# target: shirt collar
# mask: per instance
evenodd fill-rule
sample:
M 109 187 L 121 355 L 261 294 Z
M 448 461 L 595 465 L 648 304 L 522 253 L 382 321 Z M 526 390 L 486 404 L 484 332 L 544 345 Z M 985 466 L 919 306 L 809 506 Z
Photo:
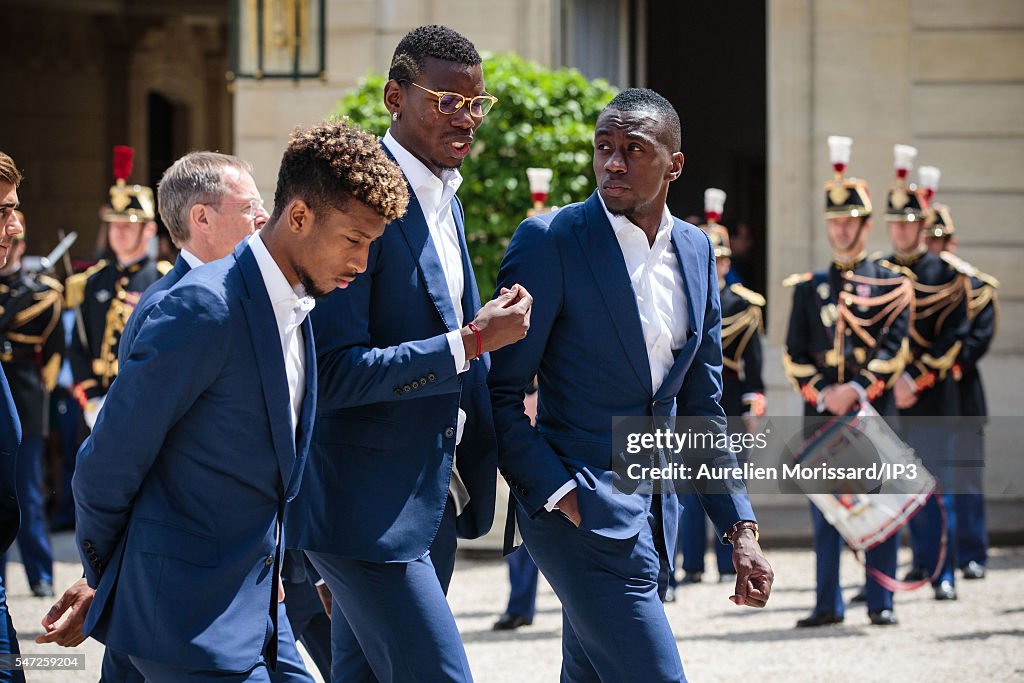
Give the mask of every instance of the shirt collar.
M 457 169 L 443 169 L 440 179 L 435 175 L 417 158 L 397 141 L 391 134 L 390 129 L 384 134 L 383 143 L 394 157 L 421 204 L 428 195 L 433 198 L 437 205 L 423 207 L 425 214 L 427 209 L 436 212 L 439 207 L 450 201 L 462 184 L 463 178 Z
M 261 231 L 257 231 L 247 240 L 257 262 L 272 304 L 276 309 L 278 305 L 286 303 L 302 314 L 292 323 L 301 323 L 305 316 L 314 307 L 314 300 L 306 295 L 305 290 L 301 284 L 297 285 L 293 288 L 289 283 L 261 238 Z
M 179 254 L 192 269 L 198 268 L 206 263 L 187 249 L 182 248 L 179 253 Z
M 598 196 L 603 210 L 616 235 L 620 235 L 631 230 L 639 230 L 646 238 L 646 235 L 642 229 L 626 217 L 621 215 L 615 215 L 610 212 L 604 202 L 603 198 L 598 191 Z M 655 244 L 661 241 L 670 231 L 674 223 L 671 213 L 666 205 L 663 210 L 663 214 L 662 221 L 655 236 Z

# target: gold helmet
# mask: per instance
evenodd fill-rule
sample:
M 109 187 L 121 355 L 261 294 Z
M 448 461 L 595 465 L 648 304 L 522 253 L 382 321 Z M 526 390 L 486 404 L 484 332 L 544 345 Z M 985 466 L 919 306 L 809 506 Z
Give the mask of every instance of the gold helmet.
M 906 179 L 912 167 L 918 152 L 916 148 L 908 145 L 896 144 L 894 148 L 894 165 L 896 179 L 887 196 L 886 220 L 892 222 L 911 222 L 924 220 L 928 212 L 928 203 L 926 192 L 913 184 L 907 184 Z
M 108 210 L 103 213 L 103 220 L 110 222 L 146 222 L 155 220 L 155 204 L 152 188 L 140 185 L 128 185 L 127 181 L 131 174 L 133 165 L 134 148 L 126 146 L 114 146 L 113 165 L 115 184 L 110 187 L 109 193 Z
M 828 141 L 831 161 L 835 175 L 833 180 L 825 184 L 825 218 L 858 217 L 870 217 L 872 210 L 870 196 L 866 182 L 856 178 L 845 178 L 844 173 L 849 162 L 852 138 L 840 136 L 829 136 Z
M 708 234 L 717 259 L 732 257 L 730 245 L 728 229 L 717 222 L 721 219 L 727 194 L 722 190 L 717 188 L 707 188 L 704 194 L 706 223 L 699 227 Z
M 955 229 L 949 208 L 946 204 L 937 203 L 932 206 L 932 210 L 928 214 L 925 223 L 925 236 L 938 238 L 949 237 L 955 234 Z

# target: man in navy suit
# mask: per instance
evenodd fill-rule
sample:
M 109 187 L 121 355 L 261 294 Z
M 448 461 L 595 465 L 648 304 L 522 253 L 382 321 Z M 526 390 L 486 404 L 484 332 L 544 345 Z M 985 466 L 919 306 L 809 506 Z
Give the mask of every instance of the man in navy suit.
M 311 327 L 306 318 L 314 300 L 350 283 L 365 267 L 369 246 L 405 208 L 408 195 L 397 167 L 381 153 L 373 138 L 343 123 L 333 122 L 294 132 L 280 166 L 274 213 L 265 228 L 237 246 L 232 255 L 187 273 L 174 287 L 156 295 L 88 441 L 79 453 L 74 485 L 78 521 L 77 536 L 89 586 L 96 590 L 82 631 L 129 657 L 147 681 L 213 680 L 270 681 L 269 668 L 292 673 L 286 680 L 310 681 L 291 639 L 277 638 L 284 508 L 298 488 L 312 431 L 316 397 L 316 368 Z
M 290 514 L 289 542 L 305 550 L 332 592 L 333 681 L 471 680 L 468 663 L 446 596 L 455 561 L 456 535 L 471 538 L 486 534 L 492 522 L 496 487 L 496 447 L 486 383 L 487 353 L 526 335 L 531 298 L 517 286 L 481 308 L 465 238 L 462 207 L 455 195 L 462 179 L 457 170 L 470 151 L 475 131 L 496 99 L 485 93 L 480 56 L 468 39 L 446 27 L 428 26 L 412 30 L 397 46 L 383 97 L 392 121 L 382 146 L 398 163 L 410 188 L 410 208 L 371 249 L 367 269 L 343 295 L 332 295 L 314 313 L 320 393 L 311 464 Z
M 185 155 L 167 169 L 158 185 L 158 205 L 161 217 L 174 243 L 181 250 L 173 269 L 144 291 L 125 327 L 118 349 L 119 363 L 125 364 L 142 323 L 153 308 L 157 294 L 169 289 L 193 268 L 229 255 L 237 244 L 265 224 L 268 217 L 251 172 L 251 166 L 240 158 L 215 152 L 197 151 Z M 289 577 L 295 575 L 295 558 L 286 553 L 281 574 L 286 587 L 287 617 L 280 607 L 279 622 L 287 621 L 294 631 L 294 640 L 302 640 L 310 651 L 319 653 L 317 665 L 329 672 L 329 623 L 313 586 L 304 580 L 298 585 L 289 582 Z M 133 666 L 128 656 L 109 647 L 104 652 L 101 682 L 140 683 L 145 679 Z M 43 620 L 44 626 L 50 626 L 75 605 L 77 597 L 90 594 L 86 581 L 80 580 L 70 587 Z M 71 645 L 78 634 L 84 615 L 80 610 L 62 628 L 53 630 L 37 638 L 37 642 Z M 291 638 L 292 631 L 279 627 L 280 637 Z M 296 628 L 297 617 L 303 629 Z M 291 607 L 297 603 L 298 614 Z
M 494 353 L 489 382 L 499 445 L 499 466 L 514 495 L 509 524 L 517 522 L 528 549 L 563 604 L 563 681 L 683 681 L 684 675 L 677 645 L 661 603 L 675 546 L 678 499 L 674 491 L 622 493 L 612 466 L 612 416 L 644 418 L 699 416 L 723 430 L 721 324 L 717 277 L 712 246 L 704 232 L 671 216 L 666 207 L 666 192 L 683 168 L 678 114 L 667 100 L 650 90 L 626 89 L 608 104 L 596 123 L 594 165 L 599 189 L 585 202 L 524 221 L 513 236 L 499 272 L 499 288 L 520 282 L 536 296 L 527 339 Z M 732 492 L 700 497 L 720 536 L 732 544 L 737 575 L 733 603 L 764 607 L 774 576 L 757 543 L 757 525 L 743 486 L 732 486 Z M 536 374 L 540 385 L 536 428 L 522 412 L 523 392 Z M 732 454 L 715 454 L 716 463 L 736 465 Z
M 21 439 L 21 424 L 6 377 L 0 367 L 0 554 L 4 553 L 17 536 L 20 523 L 20 511 L 15 487 L 17 458 Z M 19 203 L 17 192 L 22 176 L 12 158 L 0 151 L 0 269 L 5 266 L 15 238 L 24 231 L 16 213 Z M 0 576 L 0 654 L 19 653 L 17 638 L 7 607 L 4 585 Z M 11 681 L 24 682 L 24 674 L 19 670 L 10 671 L 0 669 L 0 681 Z

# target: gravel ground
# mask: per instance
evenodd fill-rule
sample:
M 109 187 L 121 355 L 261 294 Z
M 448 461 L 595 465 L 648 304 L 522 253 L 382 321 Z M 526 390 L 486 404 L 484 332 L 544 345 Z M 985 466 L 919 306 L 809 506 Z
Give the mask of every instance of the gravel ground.
M 776 571 L 776 584 L 767 610 L 740 609 L 727 600 L 731 587 L 712 581 L 680 588 L 678 602 L 666 606 L 690 681 L 930 681 L 1024 681 L 1024 597 L 1024 548 L 995 549 L 986 581 L 961 581 L 959 602 L 936 603 L 927 589 L 897 596 L 898 627 L 870 627 L 864 607 L 851 607 L 844 625 L 805 630 L 793 629 L 794 622 L 808 613 L 813 603 L 813 553 L 800 550 L 769 550 L 768 556 Z M 560 611 L 557 599 L 542 580 L 538 600 L 538 615 L 533 625 L 507 634 L 489 630 L 507 598 L 507 573 L 504 563 L 476 555 L 459 559 L 449 595 L 477 682 L 557 682 L 560 663 Z M 8 597 L 24 654 L 59 654 L 69 652 L 55 646 L 38 646 L 31 640 L 42 631 L 38 624 L 52 600 L 31 598 L 20 564 L 13 562 L 8 566 Z M 86 671 L 27 672 L 28 683 L 97 681 L 103 646 L 91 640 L 77 649 L 86 655 Z M 80 576 L 69 533 L 55 537 L 58 559 L 57 586 L 61 589 Z M 843 581 L 848 597 L 855 591 L 860 567 L 847 555 L 843 565 Z

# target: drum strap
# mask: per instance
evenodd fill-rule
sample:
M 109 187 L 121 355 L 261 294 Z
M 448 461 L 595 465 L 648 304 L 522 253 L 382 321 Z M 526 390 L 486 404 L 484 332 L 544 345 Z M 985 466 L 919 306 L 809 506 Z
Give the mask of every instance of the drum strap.
M 861 552 L 851 549 L 858 562 L 865 567 L 866 573 L 873 578 L 885 589 L 893 592 L 914 590 L 930 584 L 941 574 L 945 561 L 948 544 L 948 536 L 946 522 L 947 512 L 942 500 L 942 496 L 938 494 L 936 501 L 939 507 L 942 531 L 938 556 L 936 566 L 931 576 L 920 581 L 914 582 L 901 581 L 884 573 L 873 567 L 868 567 Z M 939 491 L 935 490 L 930 495 L 935 496 Z

